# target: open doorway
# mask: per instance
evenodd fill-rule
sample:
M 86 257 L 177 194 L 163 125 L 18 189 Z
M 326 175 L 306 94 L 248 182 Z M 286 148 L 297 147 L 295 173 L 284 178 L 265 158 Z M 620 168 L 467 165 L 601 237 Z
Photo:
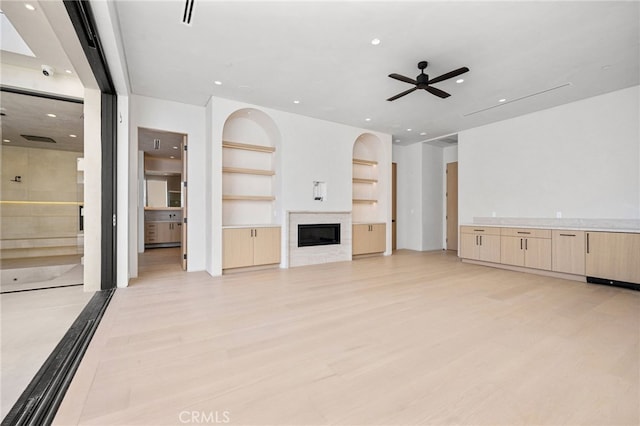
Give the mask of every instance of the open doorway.
M 163 130 L 138 128 L 139 170 L 139 236 L 139 264 L 140 272 L 162 268 L 186 270 L 187 255 L 186 232 L 186 195 L 187 135 Z

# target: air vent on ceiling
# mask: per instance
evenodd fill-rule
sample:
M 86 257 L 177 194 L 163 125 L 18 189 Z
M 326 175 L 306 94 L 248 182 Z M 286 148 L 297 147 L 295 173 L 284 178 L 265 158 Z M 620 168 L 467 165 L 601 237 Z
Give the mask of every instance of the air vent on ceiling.
M 515 102 L 536 96 L 556 90 L 565 87 L 573 85 L 569 82 L 564 84 L 547 89 L 543 90 L 520 97 L 506 102 L 502 102 L 498 104 L 485 108 L 465 114 L 464 115 L 465 117 L 489 110 L 495 108 L 503 106 Z
M 182 22 L 187 25 L 190 25 L 191 23 L 193 8 L 195 0 L 186 0 L 184 9 Z
M 53 139 L 49 137 L 38 136 L 32 135 L 21 135 L 21 137 L 33 142 L 35 142 L 56 143 L 57 142 Z

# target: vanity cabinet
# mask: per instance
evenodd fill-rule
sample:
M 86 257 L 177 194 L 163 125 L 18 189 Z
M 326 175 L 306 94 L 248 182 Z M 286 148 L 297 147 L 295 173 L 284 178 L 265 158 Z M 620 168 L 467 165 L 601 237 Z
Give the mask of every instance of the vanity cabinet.
M 488 227 L 483 227 L 461 226 L 460 231 L 460 249 L 461 257 L 469 259 L 491 262 L 495 263 L 500 262 L 500 228 Z
M 153 221 L 149 222 L 145 222 L 145 244 L 180 244 L 182 233 L 182 223 L 178 222 L 172 222 Z
M 551 231 L 540 229 L 502 228 L 501 233 L 500 263 L 508 265 L 519 266 L 537 269 L 547 270 L 551 270 L 552 254 Z
M 552 230 L 552 271 L 580 275 L 585 275 L 585 231 L 561 230 Z
M 586 275 L 590 277 L 606 279 L 640 284 L 640 234 L 628 233 L 604 232 L 590 232 L 586 232 Z
M 386 223 L 374 223 L 372 224 L 356 224 L 352 225 L 352 254 L 357 255 L 379 253 L 386 251 Z
M 223 228 L 223 269 L 227 269 L 280 263 L 281 227 L 249 227 L 245 228 Z

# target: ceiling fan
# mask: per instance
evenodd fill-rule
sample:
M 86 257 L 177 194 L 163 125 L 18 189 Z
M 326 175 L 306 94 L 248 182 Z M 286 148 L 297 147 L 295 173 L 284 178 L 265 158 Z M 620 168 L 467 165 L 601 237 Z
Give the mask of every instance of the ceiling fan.
M 434 87 L 431 87 L 431 85 L 460 75 L 469 71 L 469 68 L 464 67 L 454 70 L 432 79 L 429 79 L 428 75 L 424 73 L 424 69 L 428 66 L 428 61 L 422 61 L 418 63 L 418 68 L 422 71 L 415 80 L 395 73 L 388 75 L 392 78 L 404 82 L 415 85 L 415 87 L 398 94 L 387 99 L 387 101 L 393 101 L 418 89 L 422 89 L 427 91 L 432 94 L 441 98 L 446 98 L 450 96 L 450 94 Z

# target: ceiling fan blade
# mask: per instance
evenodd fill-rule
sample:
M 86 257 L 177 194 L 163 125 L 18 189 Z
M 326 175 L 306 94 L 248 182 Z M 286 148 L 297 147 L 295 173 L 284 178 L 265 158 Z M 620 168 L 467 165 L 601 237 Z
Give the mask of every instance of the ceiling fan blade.
M 417 83 L 417 81 L 408 77 L 403 76 L 398 74 L 393 73 L 389 75 L 389 77 L 407 83 L 416 85 Z
M 426 90 L 430 93 L 444 99 L 450 96 L 450 94 L 439 89 L 429 86 L 425 87 L 424 90 Z
M 433 84 L 452 78 L 467 72 L 469 71 L 469 68 L 465 67 L 463 67 L 447 73 L 437 77 L 429 80 L 428 84 Z
M 417 87 L 415 87 L 410 89 L 396 95 L 392 97 L 387 99 L 387 101 L 393 101 L 414 91 L 417 90 Z

